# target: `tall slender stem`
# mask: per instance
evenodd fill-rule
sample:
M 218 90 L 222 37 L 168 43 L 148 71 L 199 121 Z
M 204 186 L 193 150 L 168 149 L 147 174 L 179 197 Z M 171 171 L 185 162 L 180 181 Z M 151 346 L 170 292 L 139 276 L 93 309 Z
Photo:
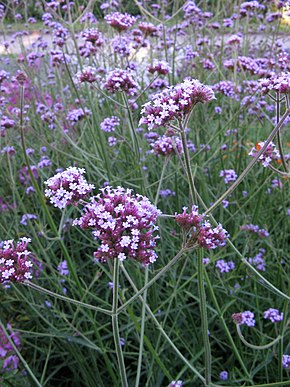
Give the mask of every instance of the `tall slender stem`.
M 123 354 L 121 346 L 120 339 L 118 323 L 118 315 L 117 311 L 118 307 L 118 301 L 119 279 L 119 261 L 116 257 L 114 260 L 113 283 L 113 292 L 112 315 L 112 323 L 114 340 L 117 357 L 118 361 L 119 369 L 121 375 L 122 387 L 128 387 L 128 385 L 125 366 Z
M 281 133 L 280 135 L 280 131 L 278 131 L 277 134 L 277 139 L 278 147 L 282 163 L 283 167 L 287 173 L 288 170 L 284 155 L 283 151 Z M 278 124 L 280 120 L 280 105 L 281 101 L 280 98 L 280 94 L 278 90 L 276 98 L 276 124 Z
M 185 164 L 188 177 L 188 183 L 189 183 L 192 200 L 195 203 L 197 203 L 197 197 L 196 190 L 190 164 L 190 159 L 188 151 L 186 136 L 185 129 L 180 124 L 180 129 L 181 129 L 180 133 L 183 146 L 183 150 L 184 154 Z
M 205 381 L 207 387 L 211 384 L 211 351 L 208 332 L 208 322 L 206 302 L 206 295 L 204 285 L 204 278 L 203 249 L 198 249 L 198 269 L 197 273 L 198 285 L 198 291 L 200 300 L 200 304 L 201 322 L 203 342 L 205 351 Z

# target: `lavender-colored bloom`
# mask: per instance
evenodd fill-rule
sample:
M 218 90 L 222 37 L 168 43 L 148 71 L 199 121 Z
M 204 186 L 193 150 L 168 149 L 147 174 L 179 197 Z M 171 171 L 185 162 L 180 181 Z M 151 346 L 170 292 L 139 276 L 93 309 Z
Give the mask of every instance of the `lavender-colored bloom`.
M 73 225 L 77 225 L 84 229 L 88 228 L 92 228 L 94 237 L 102 243 L 94 255 L 95 259 L 101 262 L 105 262 L 109 259 L 118 259 L 122 261 L 128 258 L 134 259 L 146 265 L 152 263 L 156 260 L 157 256 L 154 250 L 158 236 L 153 236 L 154 231 L 159 229 L 155 224 L 158 216 L 162 213 L 155 206 L 150 203 L 149 199 L 141 195 L 134 195 L 132 190 L 119 187 L 115 189 L 109 186 L 100 189 L 101 193 L 96 196 L 91 198 L 90 201 L 84 208 L 83 214 L 80 219 L 75 219 Z
M 240 226 L 240 230 L 247 231 L 254 233 L 261 237 L 269 237 L 270 234 L 269 233 L 267 230 L 261 228 L 257 225 L 249 224 L 245 224 L 247 225 Z
M 31 252 L 27 250 L 28 243 L 32 240 L 29 238 L 23 237 L 15 244 L 13 240 L 8 240 L 0 242 L 0 283 L 6 283 L 7 281 L 16 282 L 22 282 L 32 278 L 31 269 L 33 265 L 30 259 L 32 254 Z
M 68 264 L 66 260 L 65 260 L 61 262 L 60 263 L 57 267 L 58 272 L 62 275 L 66 276 L 70 275 L 69 274 Z
M 131 52 L 130 44 L 131 40 L 129 38 L 124 36 L 122 37 L 117 36 L 111 40 L 111 46 L 113 50 L 116 54 L 118 54 L 123 57 L 129 57 L 129 56 Z
M 290 368 L 290 355 L 284 354 L 283 353 L 282 360 L 282 364 L 283 368 L 288 369 Z
M 203 257 L 203 263 L 204 265 L 208 265 L 210 262 L 210 258 L 205 257 L 204 259 Z
M 8 371 L 17 369 L 19 364 L 19 358 L 16 356 L 13 348 L 2 328 L 0 328 L 0 358 L 3 362 L 3 369 Z M 10 331 L 9 337 L 12 340 L 19 351 L 21 348 L 20 333 L 16 332 L 13 332 L 12 327 L 9 323 L 6 328 L 9 333 Z
M 66 119 L 71 122 L 72 126 L 73 125 L 79 121 L 87 116 L 91 115 L 92 113 L 89 109 L 85 107 L 84 109 L 80 108 L 79 109 L 75 109 L 71 111 L 67 114 Z
M 167 386 L 170 387 L 182 387 L 183 382 L 180 380 L 176 381 L 174 380 Z
M 264 152 L 259 156 L 259 160 L 262 164 L 264 167 L 268 167 L 273 160 L 277 161 L 281 158 L 280 154 L 278 150 L 273 142 L 270 142 Z M 249 153 L 249 156 L 256 157 L 257 157 L 258 152 L 262 149 L 265 143 L 266 142 L 258 142 L 255 147 L 253 147 Z
M 104 119 L 100 124 L 100 126 L 101 130 L 108 133 L 113 132 L 115 131 L 115 127 L 118 127 L 120 124 L 120 120 L 119 118 L 115 116 L 111 116 Z
M 136 19 L 137 18 L 127 13 L 123 14 L 118 12 L 114 12 L 105 16 L 105 18 L 104 18 L 109 25 L 121 32 L 128 29 L 135 23 Z
M 21 220 L 20 223 L 21 224 L 25 226 L 27 226 L 27 220 L 37 220 L 38 216 L 37 218 L 37 215 L 33 214 L 28 214 L 30 213 L 26 214 L 23 215 Z
M 111 136 L 109 137 L 108 138 L 108 145 L 111 147 L 113 147 L 117 145 L 118 141 L 116 137 Z
M 158 31 L 157 27 L 152 24 L 153 23 L 147 22 L 140 22 L 138 25 L 138 27 L 142 32 L 145 36 L 145 37 L 150 36 L 156 36 L 157 31 Z
M 49 197 L 52 204 L 60 209 L 64 208 L 69 204 L 75 204 L 81 199 L 86 198 L 91 191 L 95 188 L 93 184 L 88 184 L 86 180 L 83 175 L 85 174 L 85 169 L 78 168 L 74 167 L 68 167 L 65 171 L 57 173 L 57 174 L 46 181 L 45 184 L 49 187 L 45 191 L 45 196 Z
M 81 71 L 77 72 L 75 76 L 75 82 L 78 84 L 88 82 L 88 83 L 92 83 L 96 81 L 97 79 L 97 70 L 94 68 L 90 66 L 84 66 Z
M 119 69 L 115 69 L 109 73 L 103 86 L 107 90 L 111 93 L 115 93 L 118 91 L 123 91 L 127 94 L 129 95 L 133 95 L 137 92 L 138 86 L 138 85 L 134 80 L 131 75 L 131 73 L 125 70 Z
M 166 198 L 172 196 L 176 196 L 176 192 L 174 191 L 169 190 L 171 189 L 163 189 L 165 190 L 160 190 L 159 194 L 161 197 L 165 197 Z
M 279 310 L 271 308 L 270 308 L 264 312 L 264 319 L 268 319 L 273 323 L 275 323 L 283 320 L 283 313 L 280 313 Z
M 218 260 L 215 265 L 217 269 L 218 269 L 220 273 L 227 273 L 231 271 L 235 268 L 235 266 L 234 262 L 231 261 L 227 262 L 223 260 Z
M 227 379 L 228 381 L 228 373 L 227 371 L 223 371 L 221 372 L 220 372 L 219 376 L 220 380 L 226 381 Z
M 266 269 L 266 263 L 264 258 L 263 257 L 264 253 L 265 255 L 265 249 L 259 249 L 259 252 L 255 257 L 251 258 L 248 259 L 249 263 L 250 263 L 254 266 L 259 270 L 261 271 L 265 271 Z
M 153 143 L 151 145 L 153 149 L 153 153 L 156 155 L 160 155 L 165 156 L 177 154 L 182 154 L 183 150 L 182 145 L 182 143 L 179 137 L 170 137 L 163 135 L 165 136 L 163 136 L 159 138 Z
M 224 178 L 224 182 L 227 184 L 229 184 L 231 182 L 236 180 L 238 176 L 237 175 L 235 171 L 232 169 L 228 169 L 230 170 L 221 170 L 219 176 Z
M 213 90 L 216 92 L 221 93 L 230 98 L 234 98 L 238 95 L 237 94 L 241 93 L 241 88 L 240 86 L 236 86 L 232 81 L 220 81 L 220 82 L 216 84 L 213 86 Z
M 144 124 L 148 126 L 148 131 L 162 126 L 167 126 L 171 120 L 180 119 L 189 113 L 198 102 L 205 103 L 215 98 L 212 89 L 208 86 L 204 85 L 195 79 L 187 79 L 182 83 L 168 88 L 160 93 L 153 95 L 152 100 L 143 105 L 141 112 L 142 116 L 138 125 Z
M 263 93 L 267 93 L 273 90 L 273 91 L 278 92 L 282 94 L 286 94 L 290 93 L 290 73 L 282 72 L 284 73 L 282 73 L 278 75 L 274 74 L 270 78 L 262 79 L 260 81 L 260 87 Z
M 236 313 L 232 315 L 232 317 L 235 323 L 239 325 L 246 325 L 250 327 L 253 326 L 255 326 L 254 313 L 253 313 L 249 311 L 247 311 L 240 313 Z

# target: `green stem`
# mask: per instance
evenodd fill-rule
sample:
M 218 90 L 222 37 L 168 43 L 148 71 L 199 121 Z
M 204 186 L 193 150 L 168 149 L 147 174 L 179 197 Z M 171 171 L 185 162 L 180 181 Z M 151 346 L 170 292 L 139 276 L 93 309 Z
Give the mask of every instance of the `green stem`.
M 197 273 L 198 285 L 198 290 L 200 302 L 201 325 L 202 331 L 203 343 L 205 351 L 205 385 L 208 386 L 211 384 L 211 351 L 208 332 L 208 319 L 207 315 L 206 296 L 204 285 L 204 274 L 203 253 L 203 249 L 199 248 L 198 251 L 198 269 Z
M 117 309 L 117 313 L 119 313 L 123 310 L 145 291 L 147 289 L 152 285 L 166 272 L 180 259 L 185 251 L 184 249 L 181 249 L 171 261 L 161 269 L 159 273 L 154 276 L 145 286 L 138 291 L 134 285 L 134 288 L 136 292 L 130 299 Z
M 251 379 L 251 377 L 242 359 L 238 350 L 232 337 L 229 329 L 225 321 L 220 307 L 218 302 L 207 272 L 205 270 L 205 273 L 204 273 L 207 284 L 213 303 L 218 314 L 219 318 L 227 336 L 233 350 L 242 368 L 249 380 Z
M 138 387 L 139 385 L 141 373 L 142 360 L 143 356 L 144 336 L 145 327 L 146 313 L 146 301 L 148 288 L 144 292 L 142 308 L 141 330 L 140 335 L 139 354 L 138 359 L 137 374 L 136 378 L 135 387 Z M 148 282 L 149 266 L 147 265 L 145 269 L 145 286 L 146 286 Z
M 197 197 L 196 190 L 190 164 L 190 159 L 188 151 L 185 129 L 181 125 L 180 130 L 181 140 L 182 140 L 184 156 L 186 169 L 188 177 L 188 183 L 189 183 L 192 200 L 192 202 L 193 202 L 197 204 Z
M 248 174 L 255 164 L 259 161 L 259 157 L 264 153 L 269 144 L 274 138 L 277 134 L 281 128 L 284 122 L 289 115 L 290 111 L 289 107 L 284 114 L 279 122 L 273 130 L 265 142 L 264 146 L 263 146 L 252 160 L 241 174 L 237 179 L 221 197 L 210 207 L 206 210 L 205 214 L 209 214 L 211 212 L 230 194 L 231 194 L 244 179 L 247 174 Z
M 238 324 L 236 324 L 236 327 L 238 335 L 242 342 L 248 347 L 255 350 L 261 350 L 266 349 L 271 347 L 277 343 L 278 343 L 281 338 L 280 334 L 276 339 L 275 339 L 271 342 L 265 345 L 258 346 L 248 343 L 242 334 L 241 332 L 240 325 Z
M 158 321 L 148 305 L 146 303 L 146 309 L 151 318 L 152 318 L 158 329 L 167 341 L 177 354 L 183 361 L 203 383 L 205 383 L 205 379 L 204 378 L 197 370 L 183 355 L 178 349 L 170 338 L 164 330 L 162 326 Z M 121 267 L 126 277 L 130 283 L 136 294 L 139 293 L 138 290 L 135 285 L 133 281 L 124 267 L 123 266 Z M 138 296 L 141 302 L 145 302 L 144 301 L 143 297 L 139 294 L 138 295 Z
M 114 260 L 113 283 L 113 292 L 112 315 L 112 320 L 113 334 L 116 352 L 118 361 L 119 369 L 121 375 L 122 387 L 128 387 L 125 365 L 124 360 L 120 339 L 118 323 L 118 300 L 119 278 L 119 261 L 116 257 Z
M 155 198 L 154 205 L 156 206 L 158 201 L 159 195 L 161 188 L 164 177 L 165 171 L 169 161 L 170 157 L 166 157 L 164 161 L 164 163 L 162 168 L 161 175 L 160 177 L 158 186 Z
M 59 237 L 59 241 L 62 251 L 66 260 L 68 264 L 69 269 L 81 294 L 83 293 L 82 287 L 72 263 L 72 261 L 63 241 L 59 236 L 58 230 L 48 209 L 45 200 L 41 191 L 37 183 L 31 170 L 30 164 L 26 153 L 26 149 L 24 133 L 23 118 L 23 111 L 24 89 L 23 85 L 20 89 L 20 112 L 21 110 L 20 119 L 20 125 L 21 143 L 24 156 L 25 162 L 27 166 L 30 178 L 31 178 L 32 184 L 37 194 L 40 201 L 40 204 L 46 216 L 48 222 L 51 228 L 55 235 Z
M 69 303 L 84 307 L 85 308 L 89 309 L 106 314 L 107 315 L 112 315 L 112 312 L 108 310 L 98 307 L 93 306 L 93 305 L 81 302 L 59 294 L 53 292 L 29 281 L 24 281 L 23 284 L 28 287 L 38 291 L 41 293 L 46 294 L 50 296 L 55 298 L 60 299 Z
M 277 140 L 279 152 L 280 154 L 283 167 L 286 172 L 288 171 L 287 165 L 285 159 L 284 152 L 283 154 L 282 140 L 281 136 L 280 131 L 278 131 L 277 136 Z M 280 94 L 278 90 L 276 98 L 276 121 L 277 125 L 280 119 L 280 102 L 281 104 L 280 98 Z

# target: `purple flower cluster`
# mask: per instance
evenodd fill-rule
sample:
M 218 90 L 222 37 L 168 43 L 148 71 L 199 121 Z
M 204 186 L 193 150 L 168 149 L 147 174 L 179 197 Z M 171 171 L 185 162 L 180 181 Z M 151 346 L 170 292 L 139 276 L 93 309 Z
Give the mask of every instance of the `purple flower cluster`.
M 237 179 L 237 175 L 235 171 L 232 169 L 228 169 L 230 170 L 221 170 L 219 176 L 224 178 L 224 182 L 227 184 L 229 184 L 231 182 L 236 180 Z
M 160 155 L 164 156 L 173 155 L 177 153 L 180 154 L 183 152 L 182 143 L 179 137 L 170 137 L 165 135 L 160 137 L 153 143 L 151 145 L 153 149 L 153 153 L 156 155 Z
M 153 24 L 149 22 L 140 22 L 138 25 L 138 27 L 142 32 L 145 36 L 146 37 L 150 35 L 152 36 L 156 36 L 157 30 L 158 30 L 156 26 Z
M 221 246 L 225 246 L 228 235 L 227 231 L 223 229 L 221 224 L 214 228 L 212 226 L 209 221 L 205 220 L 205 216 L 198 213 L 198 207 L 194 205 L 189 213 L 187 213 L 187 207 L 183 207 L 183 213 L 175 215 L 175 219 L 177 223 L 181 228 L 187 238 L 186 248 L 202 247 L 208 249 L 214 249 Z
M 127 30 L 135 23 L 136 19 L 137 18 L 127 13 L 123 14 L 118 12 L 114 12 L 105 16 L 105 18 L 104 18 L 108 24 L 119 31 L 119 32 Z
M 240 86 L 236 86 L 232 81 L 221 81 L 213 86 L 213 90 L 216 92 L 221 93 L 230 98 L 234 98 L 241 92 L 241 88 Z
M 223 260 L 218 260 L 216 263 L 215 267 L 219 270 L 220 273 L 227 273 L 231 271 L 235 268 L 235 266 L 234 262 L 231 261 L 227 262 Z
M 221 372 L 220 372 L 219 376 L 220 380 L 226 381 L 227 379 L 228 381 L 228 373 L 227 371 L 223 371 Z
M 170 387 L 182 387 L 183 383 L 181 380 L 176 381 L 174 380 L 167 386 Z
M 81 108 L 75 109 L 69 112 L 66 117 L 67 120 L 70 121 L 71 125 L 73 125 L 87 116 L 90 116 L 92 113 L 89 109 L 85 107 L 84 109 Z
M 153 95 L 152 100 L 143 105 L 141 112 L 142 116 L 138 125 L 144 124 L 148 126 L 148 131 L 159 127 L 168 125 L 170 121 L 177 119 L 184 118 L 193 108 L 198 102 L 205 103 L 215 98 L 213 90 L 208 86 L 201 83 L 195 79 L 187 79 L 182 83 L 168 88 L 160 93 Z
M 25 226 L 27 226 L 27 222 L 29 219 L 29 221 L 33 220 L 37 220 L 38 216 L 37 218 L 37 215 L 33 214 L 26 213 L 28 214 L 25 214 L 23 215 L 21 220 L 20 223 L 21 224 Z
M 118 117 L 114 116 L 110 117 L 108 117 L 103 120 L 100 124 L 100 126 L 101 130 L 108 133 L 113 132 L 115 131 L 115 127 L 118 127 L 120 124 L 120 120 Z
M 266 269 L 266 263 L 264 257 L 263 257 L 266 251 L 265 249 L 261 248 L 260 250 L 259 248 L 259 253 L 255 256 L 252 258 L 248 258 L 248 262 L 252 264 L 254 266 L 259 270 L 261 271 L 265 271 Z
M 19 364 L 19 358 L 16 356 L 13 348 L 2 328 L 0 328 L 0 359 L 3 360 L 3 370 L 14 370 L 18 368 Z M 9 336 L 14 343 L 18 350 L 19 349 L 21 348 L 20 334 L 17 332 L 13 332 L 12 327 L 8 322 L 7 327 L 6 326 L 7 331 L 11 332 Z
M 165 61 L 162 60 L 160 61 L 155 60 L 152 66 L 148 66 L 148 71 L 153 74 L 154 73 L 156 72 L 160 75 L 164 75 L 168 74 L 171 70 L 169 64 Z
M 279 322 L 282 321 L 284 316 L 282 312 L 281 314 L 280 311 L 276 309 L 270 308 L 268 310 L 264 312 L 264 319 L 268 319 L 269 320 L 273 323 Z
M 265 151 L 259 156 L 259 160 L 262 164 L 264 167 L 268 167 L 273 160 L 278 161 L 279 161 L 281 157 L 279 152 L 274 143 L 270 142 Z M 266 142 L 258 142 L 255 147 L 253 147 L 249 153 L 249 156 L 256 157 L 258 152 L 262 149 L 265 143 Z
M 263 79 L 260 80 L 260 87 L 263 93 L 267 93 L 273 90 L 273 91 L 278 92 L 282 94 L 285 94 L 290 93 L 290 73 L 285 72 L 278 75 L 273 75 L 269 78 Z
M 261 237 L 269 237 L 270 234 L 269 233 L 267 230 L 259 228 L 259 226 L 257 225 L 249 224 L 245 224 L 247 225 L 240 226 L 240 230 L 244 231 L 248 231 L 256 234 Z
M 68 167 L 65 171 L 57 173 L 57 174 L 46 181 L 45 184 L 49 187 L 45 191 L 45 196 L 49 197 L 52 204 L 60 209 L 65 208 L 69 204 L 75 204 L 81 199 L 86 198 L 91 191 L 95 188 L 93 184 L 89 184 L 84 177 L 85 169 L 78 168 L 74 167 Z
M 249 311 L 247 311 L 240 313 L 236 313 L 232 315 L 232 317 L 235 323 L 239 325 L 246 325 L 250 327 L 253 326 L 255 326 L 254 313 L 253 313 Z
M 22 282 L 32 278 L 31 269 L 33 265 L 30 259 L 32 257 L 32 253 L 27 250 L 28 243 L 32 240 L 29 238 L 23 237 L 15 244 L 13 240 L 8 240 L 0 242 L 0 283 L 6 283 L 7 281 L 16 282 Z
M 96 77 L 97 72 L 96 69 L 90 66 L 84 66 L 81 71 L 77 72 L 75 76 L 75 82 L 78 83 L 82 83 L 86 82 L 91 83 L 95 82 L 97 79 L 97 75 Z
M 290 355 L 284 354 L 283 353 L 282 360 L 282 364 L 283 368 L 288 369 L 290 369 Z
M 146 265 L 152 263 L 156 260 L 157 256 L 154 250 L 158 236 L 153 236 L 153 234 L 158 228 L 155 224 L 158 216 L 162 213 L 153 205 L 152 205 L 148 198 L 138 194 L 134 195 L 132 189 L 125 189 L 121 187 L 114 189 L 108 185 L 108 187 L 100 189 L 101 193 L 94 197 L 90 198 L 90 202 L 85 205 L 83 214 L 80 219 L 75 219 L 72 225 L 77 225 L 84 229 L 89 228 L 94 229 L 93 234 L 96 239 L 102 241 L 98 249 L 94 254 L 95 259 L 101 262 L 105 262 L 109 259 L 118 259 L 122 261 L 128 258 L 134 259 Z
M 129 95 L 133 95 L 137 92 L 138 86 L 138 85 L 134 80 L 131 75 L 131 73 L 125 70 L 119 69 L 115 69 L 109 73 L 103 86 L 107 90 L 111 93 L 114 93 L 119 91 L 123 91 L 127 94 Z

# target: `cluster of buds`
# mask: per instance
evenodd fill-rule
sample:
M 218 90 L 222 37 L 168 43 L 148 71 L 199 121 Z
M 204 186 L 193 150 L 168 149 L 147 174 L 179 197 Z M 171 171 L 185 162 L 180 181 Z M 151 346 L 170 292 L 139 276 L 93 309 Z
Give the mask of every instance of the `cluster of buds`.
M 156 61 L 155 59 L 152 66 L 148 66 L 148 71 L 153 74 L 153 73 L 157 72 L 160 75 L 167 75 L 170 71 L 171 70 L 169 65 L 166 61 L 160 60 L 162 61 Z
M 60 209 L 65 208 L 69 204 L 75 204 L 81 199 L 86 198 L 91 191 L 95 188 L 93 184 L 89 184 L 84 177 L 85 169 L 73 167 L 68 167 L 65 171 L 57 173 L 57 174 L 46 181 L 45 184 L 49 187 L 45 191 L 45 196 L 49 197 L 52 204 Z
M 224 246 L 229 235 L 225 229 L 219 223 L 217 227 L 213 228 L 209 221 L 204 218 L 206 217 L 198 212 L 198 207 L 194 205 L 189 213 L 187 213 L 187 207 L 183 207 L 183 213 L 175 215 L 175 219 L 177 223 L 181 228 L 184 234 L 184 241 L 185 239 L 184 247 L 188 249 L 199 247 L 210 249 L 214 249 L 221 246 Z
M 13 240 L 8 240 L 0 242 L 0 283 L 6 283 L 7 281 L 16 282 L 22 282 L 28 280 L 32 278 L 31 272 L 33 264 L 30 259 L 32 259 L 32 253 L 27 250 L 28 243 L 32 241 L 30 238 L 23 237 L 15 244 Z
M 214 93 L 210 87 L 205 85 L 194 79 L 187 79 L 182 83 L 175 86 L 169 87 L 160 93 L 153 95 L 152 100 L 143 105 L 141 112 L 142 116 L 138 125 L 144 124 L 148 126 L 148 130 L 152 130 L 161 126 L 165 127 L 173 120 L 184 118 L 193 108 L 198 103 L 205 103 L 215 98 Z
M 114 189 L 108 185 L 108 187 L 100 189 L 101 193 L 94 197 L 90 198 L 90 202 L 85 205 L 82 216 L 78 219 L 74 220 L 73 225 L 79 226 L 83 229 L 92 228 L 94 237 L 102 243 L 94 254 L 95 259 L 101 262 L 105 262 L 110 259 L 118 259 L 122 261 L 128 258 L 131 258 L 145 265 L 152 263 L 156 260 L 157 256 L 154 250 L 158 236 L 153 236 L 154 232 L 159 228 L 155 225 L 158 216 L 162 213 L 149 201 L 148 198 L 138 194 L 134 195 L 132 189 L 125 189 L 121 187 Z
M 153 153 L 156 155 L 160 155 L 165 156 L 177 154 L 182 154 L 183 150 L 182 145 L 182 143 L 179 137 L 170 137 L 165 135 L 160 137 L 153 143 L 151 145 L 153 149 Z

